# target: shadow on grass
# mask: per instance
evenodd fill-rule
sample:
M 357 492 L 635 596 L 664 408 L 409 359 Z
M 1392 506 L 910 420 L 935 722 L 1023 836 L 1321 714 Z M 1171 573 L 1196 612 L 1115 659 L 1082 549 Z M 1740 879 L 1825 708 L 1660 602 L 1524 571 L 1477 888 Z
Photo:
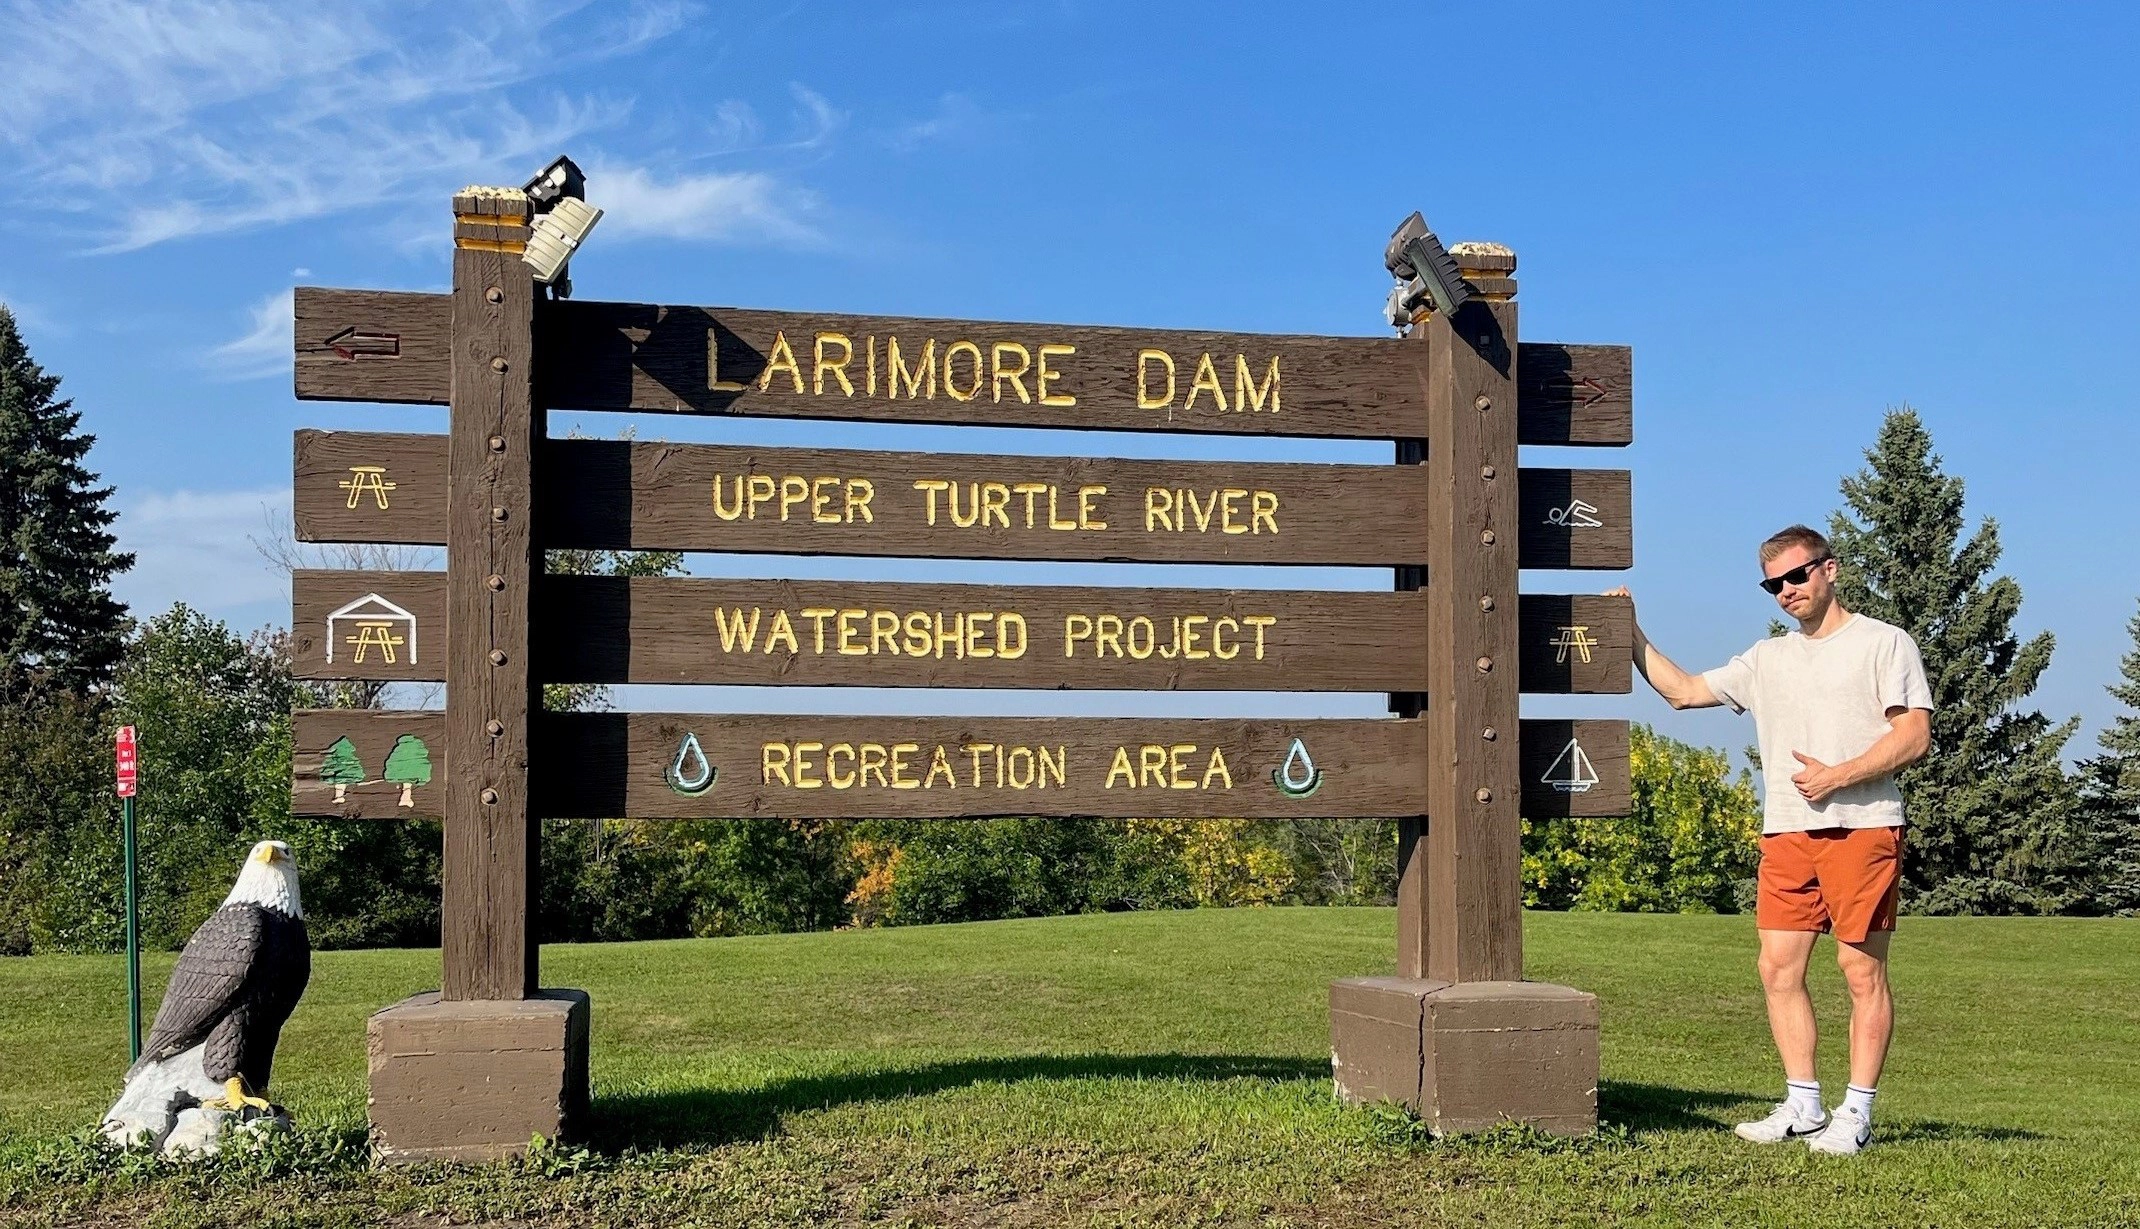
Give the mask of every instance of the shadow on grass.
M 1681 1089 L 1659 1085 L 1606 1081 L 1599 1088 L 1599 1121 L 1622 1126 L 1637 1132 L 1652 1130 L 1730 1131 L 1734 1124 L 1701 1111 L 1744 1103 L 1765 1104 L 1760 1097 L 1746 1093 Z M 2000 1142 L 2041 1140 L 2049 1137 L 2023 1129 L 1986 1125 L 1919 1120 L 1883 1121 L 1878 1128 L 1882 1143 L 1919 1142 Z
M 982 1058 L 901 1068 L 795 1077 L 744 1089 L 695 1089 L 596 1096 L 592 1108 L 592 1140 L 602 1150 L 705 1145 L 773 1136 L 785 1114 L 859 1102 L 896 1100 L 981 1083 L 1049 1079 L 1110 1078 L 1192 1080 L 1330 1078 L 1328 1061 L 1262 1056 L 1088 1054 Z
M 1598 1090 L 1600 1122 L 1622 1125 L 1636 1131 L 1665 1130 L 1730 1131 L 1732 1124 L 1700 1111 L 1757 1100 L 1755 1096 L 1747 1093 L 1689 1089 L 1620 1081 L 1602 1081 Z

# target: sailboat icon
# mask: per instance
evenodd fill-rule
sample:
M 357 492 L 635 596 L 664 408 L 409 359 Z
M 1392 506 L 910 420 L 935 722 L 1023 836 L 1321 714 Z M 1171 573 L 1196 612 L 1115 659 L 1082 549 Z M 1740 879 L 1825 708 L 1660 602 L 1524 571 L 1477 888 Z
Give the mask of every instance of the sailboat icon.
M 1563 793 L 1578 793 L 1588 791 L 1601 779 L 1577 740 L 1572 737 L 1543 775 L 1542 781 Z

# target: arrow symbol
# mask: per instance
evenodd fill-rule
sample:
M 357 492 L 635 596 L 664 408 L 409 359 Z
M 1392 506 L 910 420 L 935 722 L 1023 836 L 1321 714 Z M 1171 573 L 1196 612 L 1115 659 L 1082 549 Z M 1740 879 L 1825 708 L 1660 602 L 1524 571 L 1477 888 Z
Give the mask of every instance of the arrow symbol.
M 321 344 L 332 351 L 342 360 L 354 360 L 361 357 L 380 358 L 396 358 L 399 354 L 399 334 L 363 331 L 352 325 L 325 339 Z
M 1573 398 L 1582 397 L 1577 403 L 1577 408 L 1587 408 L 1615 391 L 1594 377 L 1584 377 L 1579 380 L 1569 378 L 1556 386 L 1556 391 L 1562 392 Z M 1587 396 L 1581 396 L 1587 392 Z

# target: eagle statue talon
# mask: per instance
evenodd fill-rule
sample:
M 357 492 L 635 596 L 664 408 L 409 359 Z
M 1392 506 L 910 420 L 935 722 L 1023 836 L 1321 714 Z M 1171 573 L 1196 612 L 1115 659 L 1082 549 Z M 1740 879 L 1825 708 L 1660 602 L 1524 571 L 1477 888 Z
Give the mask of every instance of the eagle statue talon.
M 203 1128 L 220 1111 L 242 1120 L 249 1108 L 273 1118 L 279 1113 L 264 1097 L 280 1032 L 309 981 L 310 955 L 295 866 L 286 843 L 265 840 L 254 845 L 228 897 L 190 937 L 176 963 L 146 1045 L 126 1076 L 126 1089 L 104 1118 L 103 1133 L 116 1144 L 129 1147 L 143 1142 L 160 1151 L 213 1152 L 231 1121 Z M 184 1126 L 180 1119 L 197 1107 L 211 1117 L 194 1114 Z
M 245 1108 L 250 1107 L 258 1110 L 265 1114 L 272 1114 L 275 1108 L 268 1100 L 249 1094 L 243 1076 L 233 1076 L 226 1082 L 224 1095 L 201 1102 L 201 1108 L 226 1110 L 242 1115 Z

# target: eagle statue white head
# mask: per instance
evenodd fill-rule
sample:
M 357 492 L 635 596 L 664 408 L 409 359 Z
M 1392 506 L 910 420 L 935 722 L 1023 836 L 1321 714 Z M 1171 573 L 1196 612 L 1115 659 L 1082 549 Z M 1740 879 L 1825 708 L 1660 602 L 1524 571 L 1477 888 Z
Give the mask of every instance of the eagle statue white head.
M 288 845 L 279 839 L 257 842 L 252 848 L 233 887 L 223 903 L 227 905 L 253 905 L 274 910 L 288 917 L 300 919 L 304 917 L 295 862 Z
M 181 1114 L 214 1110 L 239 1121 L 252 1112 L 277 1113 L 265 1095 L 280 1032 L 310 980 L 310 953 L 295 862 L 287 843 L 270 839 L 253 845 L 228 896 L 191 935 L 174 967 L 146 1045 L 127 1074 L 126 1089 L 104 1119 L 104 1134 L 118 1144 L 132 1144 L 145 1139 L 160 1149 L 186 1132 L 174 1130 Z

